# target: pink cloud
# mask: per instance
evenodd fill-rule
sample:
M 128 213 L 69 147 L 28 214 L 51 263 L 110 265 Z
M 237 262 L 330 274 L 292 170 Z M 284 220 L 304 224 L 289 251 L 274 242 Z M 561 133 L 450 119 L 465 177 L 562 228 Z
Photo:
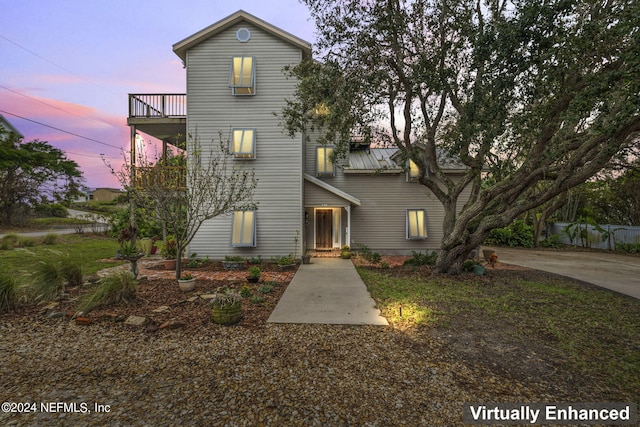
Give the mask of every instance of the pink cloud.
M 67 157 L 77 162 L 85 176 L 87 187 L 119 187 L 120 185 L 102 160 L 102 155 L 106 156 L 115 164 L 120 165 L 123 159 L 122 150 L 129 150 L 129 129 L 126 125 L 126 117 L 106 114 L 91 107 L 58 100 L 40 97 L 25 93 L 28 97 L 21 96 L 13 92 L 7 92 L 0 99 L 0 109 L 24 118 L 24 119 L 8 114 L 4 114 L 25 137 L 26 141 L 37 139 L 47 141 L 53 146 L 66 152 Z M 51 126 L 47 127 L 35 122 Z

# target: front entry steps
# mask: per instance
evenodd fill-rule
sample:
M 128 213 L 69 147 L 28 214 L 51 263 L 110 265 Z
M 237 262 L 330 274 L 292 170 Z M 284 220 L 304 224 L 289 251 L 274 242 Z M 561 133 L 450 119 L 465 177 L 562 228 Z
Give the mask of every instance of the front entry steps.
M 311 255 L 312 258 L 340 258 L 341 251 L 338 247 L 333 249 L 322 250 L 318 249 L 312 250 L 308 250 L 307 249 L 306 254 Z

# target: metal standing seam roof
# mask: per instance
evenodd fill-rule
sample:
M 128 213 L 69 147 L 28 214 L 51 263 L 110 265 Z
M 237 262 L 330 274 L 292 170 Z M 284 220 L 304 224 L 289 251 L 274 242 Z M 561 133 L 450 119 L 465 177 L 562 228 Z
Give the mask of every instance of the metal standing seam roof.
M 348 156 L 349 166 L 345 168 L 345 172 L 362 172 L 395 173 L 402 172 L 402 168 L 397 165 L 391 158 L 398 150 L 397 148 L 371 148 L 367 150 L 357 151 L 350 152 Z
M 349 165 L 344 170 L 345 173 L 400 173 L 405 170 L 395 161 L 399 156 L 399 148 L 371 148 L 367 150 L 357 151 L 353 151 L 348 154 Z M 453 172 L 466 170 L 466 166 L 457 159 L 448 155 L 441 150 L 438 150 L 438 163 L 443 170 Z

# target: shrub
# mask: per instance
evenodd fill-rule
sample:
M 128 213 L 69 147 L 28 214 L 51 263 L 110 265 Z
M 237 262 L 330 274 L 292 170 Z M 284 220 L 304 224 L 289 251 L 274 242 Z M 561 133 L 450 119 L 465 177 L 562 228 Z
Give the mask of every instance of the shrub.
M 0 274 L 0 312 L 9 310 L 15 307 L 17 300 L 17 296 L 18 282 L 14 277 L 7 274 Z
M 104 277 L 98 282 L 97 286 L 93 291 L 88 293 L 82 300 L 79 307 L 80 311 L 88 312 L 96 308 L 103 306 L 121 303 L 127 303 L 135 298 L 137 282 L 131 273 L 127 271 L 123 271 Z
M 59 297 L 64 291 L 64 286 L 65 280 L 58 263 L 54 261 L 41 261 L 36 268 L 34 276 L 33 289 L 34 295 L 37 300 L 50 301 Z
M 0 249 L 5 250 L 10 250 L 14 248 L 17 244 L 18 241 L 20 237 L 16 234 L 7 234 L 1 239 L 0 240 Z
M 616 243 L 616 251 L 619 251 L 627 253 L 632 254 L 640 253 L 640 243 Z
M 240 294 L 241 297 L 246 298 L 250 297 L 251 295 L 251 289 L 248 285 L 244 285 L 241 289 Z
M 531 248 L 534 246 L 533 231 L 533 227 L 525 224 L 524 220 L 516 220 L 513 223 L 506 227 L 492 230 L 485 242 L 490 245 L 516 247 L 526 247 Z
M 475 265 L 479 264 L 475 261 L 471 260 L 467 260 L 465 261 L 464 262 L 462 268 L 463 271 L 468 272 L 473 272 L 474 270 Z
M 251 298 L 251 302 L 253 303 L 256 304 L 264 303 L 265 302 L 265 298 L 262 296 L 254 296 Z
M 296 261 L 295 261 L 294 257 L 290 254 L 288 255 L 282 256 L 276 259 L 278 264 L 283 266 L 295 264 Z
M 35 246 L 37 242 L 34 238 L 28 237 L 20 236 L 16 244 L 16 247 L 23 247 L 21 248 L 31 247 Z
M 435 265 L 438 256 L 437 252 L 433 251 L 429 254 L 424 253 L 420 252 L 412 251 L 412 258 L 408 259 L 404 262 L 404 265 L 408 265 L 417 267 L 427 265 Z
M 44 217 L 51 217 L 64 218 L 68 217 L 68 210 L 63 206 L 59 204 L 44 204 L 36 206 L 35 211 L 37 215 Z
M 264 281 L 264 285 L 268 285 L 274 287 L 275 287 L 279 286 L 279 282 L 278 282 L 274 280 Z
M 259 291 L 264 294 L 267 294 L 273 292 L 273 286 L 264 284 L 265 285 L 263 285 L 259 287 Z
M 540 246 L 546 248 L 556 248 L 554 249 L 560 248 L 564 246 L 559 235 L 553 234 L 551 234 L 545 239 L 540 242 Z
M 381 260 L 381 256 L 380 254 L 376 252 L 372 252 L 370 248 L 367 246 L 362 244 L 358 244 L 358 249 L 355 251 L 363 258 L 373 264 L 378 264 Z
M 80 286 L 83 282 L 83 275 L 81 267 L 73 262 L 67 257 L 62 260 L 59 265 L 60 273 L 66 282 L 71 286 Z
M 57 234 L 53 233 L 49 233 L 43 237 L 43 244 L 48 245 L 52 245 L 57 243 L 59 237 Z
M 259 278 L 261 274 L 261 271 L 259 267 L 253 266 L 248 269 L 250 278 Z

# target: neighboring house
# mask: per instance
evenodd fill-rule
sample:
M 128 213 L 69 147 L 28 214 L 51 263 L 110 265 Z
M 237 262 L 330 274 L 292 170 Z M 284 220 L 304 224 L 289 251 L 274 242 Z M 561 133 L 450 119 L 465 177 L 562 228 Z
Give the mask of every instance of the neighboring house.
M 253 200 L 259 204 L 257 210 L 234 213 L 218 217 L 205 223 L 191 243 L 189 251 L 216 259 L 231 255 L 272 257 L 294 253 L 299 257 L 303 250 L 333 250 L 345 245 L 363 245 L 382 253 L 409 254 L 413 251 L 438 250 L 442 234 L 443 208 L 427 188 L 416 183 L 397 157 L 396 150 L 358 146 L 343 160 L 331 162 L 333 147 L 318 145 L 312 135 L 298 135 L 292 139 L 285 134 L 273 112 L 279 113 L 285 105 L 285 98 L 293 97 L 297 81 L 284 77 L 283 68 L 311 57 L 311 44 L 242 11 L 238 12 L 175 44 L 173 50 L 184 62 L 187 75 L 187 94 L 129 94 L 131 141 L 134 150 L 136 132 L 141 131 L 173 145 L 181 145 L 179 135 L 197 134 L 201 142 L 218 141 L 220 132 L 229 137 L 236 167 L 254 169 L 259 182 Z M 462 171 L 454 164 L 449 169 L 452 176 Z
M 123 193 L 122 190 L 114 188 L 96 188 L 93 192 L 89 194 L 90 200 L 106 202 L 109 202 L 114 200 Z
M 15 133 L 21 139 L 25 137 L 5 118 L 5 117 L 0 114 L 0 128 L 4 128 L 5 132 L 6 131 Z

